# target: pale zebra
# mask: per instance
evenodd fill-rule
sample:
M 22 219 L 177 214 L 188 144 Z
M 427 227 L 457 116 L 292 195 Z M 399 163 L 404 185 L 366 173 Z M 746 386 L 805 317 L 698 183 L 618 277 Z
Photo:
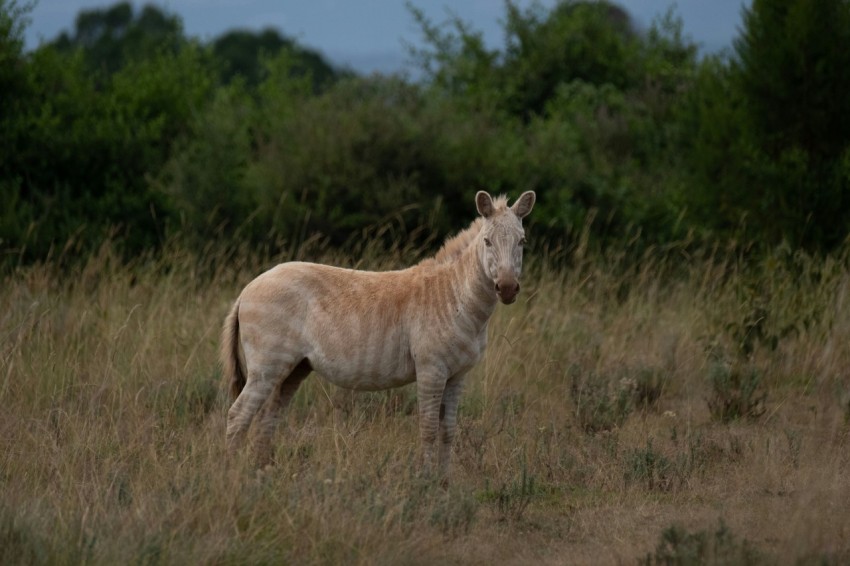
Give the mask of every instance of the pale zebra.
M 525 235 L 521 220 L 532 211 L 536 193 L 527 191 L 509 208 L 506 197 L 494 198 L 480 190 L 475 199 L 480 216 L 467 229 L 445 243 L 436 256 L 404 270 L 381 272 L 360 271 L 304 262 L 282 263 L 257 277 L 245 287 L 227 317 L 223 329 L 221 355 L 225 377 L 230 383 L 233 402 L 227 416 L 226 444 L 231 451 L 241 445 L 255 416 L 259 413 L 257 451 L 262 462 L 271 456 L 270 440 L 280 414 L 312 369 L 337 386 L 361 390 L 379 390 L 416 382 L 423 472 L 431 475 L 438 454 L 441 475 L 447 477 L 459 398 L 465 374 L 480 360 L 487 342 L 487 325 L 498 301 L 513 304 L 519 291 Z

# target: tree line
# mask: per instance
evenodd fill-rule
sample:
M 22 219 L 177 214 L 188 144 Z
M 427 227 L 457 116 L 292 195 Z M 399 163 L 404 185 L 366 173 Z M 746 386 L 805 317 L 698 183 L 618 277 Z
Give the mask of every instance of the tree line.
M 365 76 L 337 67 L 278 31 L 231 31 L 206 43 L 185 35 L 178 16 L 150 4 L 137 10 L 128 2 L 79 13 L 72 29 L 30 52 L 23 50 L 28 8 L 14 0 L 0 0 L 0 250 L 5 264 L 38 260 L 58 250 L 87 251 L 109 237 L 129 255 L 156 248 L 172 237 L 196 247 L 215 242 L 247 242 L 271 251 L 318 234 L 341 247 L 363 238 L 410 239 L 428 245 L 469 222 L 470 197 L 478 188 L 515 195 L 530 189 L 538 192 L 534 233 L 542 241 L 567 246 L 581 237 L 600 245 L 632 241 L 646 246 L 688 241 L 707 243 L 734 241 L 828 253 L 844 243 L 850 225 L 850 97 L 850 0 L 753 0 L 731 51 L 702 57 L 672 11 L 640 30 L 624 8 L 608 1 L 562 1 L 551 9 L 505 3 L 504 44 L 490 48 L 471 24 L 457 19 L 437 24 L 409 5 L 426 45 L 409 53 L 424 78 L 415 81 L 402 74 Z

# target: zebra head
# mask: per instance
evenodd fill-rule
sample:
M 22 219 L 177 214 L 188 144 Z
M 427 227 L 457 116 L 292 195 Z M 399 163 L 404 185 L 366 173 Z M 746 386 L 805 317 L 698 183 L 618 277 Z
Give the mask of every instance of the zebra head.
M 478 211 L 485 220 L 481 232 L 481 254 L 482 264 L 487 275 L 492 280 L 494 291 L 503 304 L 511 304 L 515 301 L 520 288 L 519 280 L 522 270 L 523 248 L 525 241 L 525 234 L 521 220 L 530 213 L 537 197 L 533 191 L 524 192 L 511 207 L 507 207 L 507 200 L 502 197 L 495 200 L 486 191 L 479 191 L 476 195 L 476 205 Z

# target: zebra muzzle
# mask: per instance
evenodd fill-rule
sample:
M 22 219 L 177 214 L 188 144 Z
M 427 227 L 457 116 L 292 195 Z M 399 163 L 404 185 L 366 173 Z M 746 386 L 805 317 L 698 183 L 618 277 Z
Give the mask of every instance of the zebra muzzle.
M 515 300 L 520 288 L 518 281 L 514 280 L 510 281 L 497 281 L 495 284 L 495 290 L 499 298 L 503 304 L 510 304 L 516 301 Z

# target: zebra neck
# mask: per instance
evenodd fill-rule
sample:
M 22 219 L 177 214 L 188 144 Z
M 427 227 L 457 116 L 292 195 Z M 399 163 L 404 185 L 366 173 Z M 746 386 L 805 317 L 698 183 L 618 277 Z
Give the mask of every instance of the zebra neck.
M 492 314 L 498 301 L 494 288 L 494 284 L 490 279 L 479 257 L 478 246 L 472 243 L 454 263 L 455 279 L 461 282 L 458 291 L 459 307 L 464 310 L 480 325 L 485 325 Z

